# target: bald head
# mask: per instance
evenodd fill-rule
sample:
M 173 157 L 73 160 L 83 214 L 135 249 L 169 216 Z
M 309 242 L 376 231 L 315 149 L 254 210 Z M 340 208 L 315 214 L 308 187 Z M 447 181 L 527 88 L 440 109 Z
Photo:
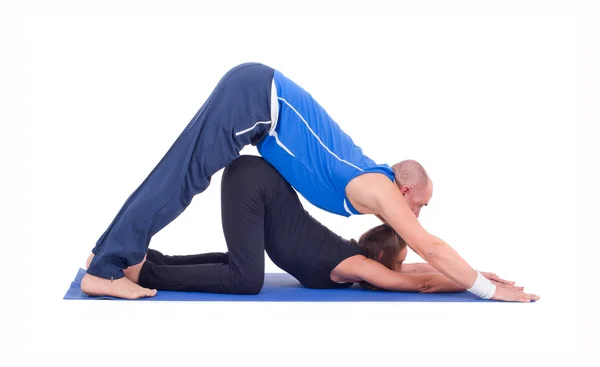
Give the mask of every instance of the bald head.
M 410 186 L 414 189 L 418 190 L 422 189 L 426 187 L 429 181 L 429 177 L 423 166 L 415 160 L 404 160 L 392 166 L 396 181 L 399 186 L 403 186 L 405 185 Z
M 432 196 L 433 186 L 430 178 L 422 165 L 414 160 L 404 160 L 392 166 L 396 183 L 412 211 L 418 216 L 422 207 L 427 205 Z

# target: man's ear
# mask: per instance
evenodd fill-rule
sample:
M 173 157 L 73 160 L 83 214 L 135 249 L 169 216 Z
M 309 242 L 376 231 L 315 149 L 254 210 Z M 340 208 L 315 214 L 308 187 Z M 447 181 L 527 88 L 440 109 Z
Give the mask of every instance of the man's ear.
M 383 255 L 384 251 L 382 250 L 381 249 L 378 255 L 378 261 L 381 262 L 382 260 Z
M 400 187 L 400 191 L 402 194 L 404 196 L 411 191 L 411 190 L 410 186 L 404 185 Z

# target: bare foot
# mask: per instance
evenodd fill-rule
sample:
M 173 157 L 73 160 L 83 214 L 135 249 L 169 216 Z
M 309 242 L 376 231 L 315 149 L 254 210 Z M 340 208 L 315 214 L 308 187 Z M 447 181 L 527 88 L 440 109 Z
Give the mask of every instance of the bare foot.
M 151 297 L 156 295 L 156 290 L 142 287 L 137 284 L 141 267 L 146 259 L 145 256 L 142 262 L 124 270 L 125 277 L 115 280 L 105 279 L 86 273 L 81 282 L 81 291 L 90 296 L 109 296 L 128 299 L 135 299 L 147 297 Z M 88 269 L 94 256 L 93 252 L 89 256 L 86 262 L 86 269 Z
M 114 280 L 106 279 L 94 276 L 86 273 L 81 282 L 81 291 L 90 296 L 108 296 L 129 299 L 135 299 L 147 297 L 152 297 L 156 295 L 156 290 L 144 288 L 134 283 L 125 277 Z
M 123 270 L 124 273 L 127 278 L 136 284 L 140 283 L 139 282 L 139 277 L 141 270 L 142 266 L 146 260 L 146 256 L 144 256 L 144 259 L 139 263 L 133 266 L 128 267 L 128 268 Z
M 91 253 L 86 261 L 86 269 L 88 269 L 94 256 L 94 255 L 95 254 Z

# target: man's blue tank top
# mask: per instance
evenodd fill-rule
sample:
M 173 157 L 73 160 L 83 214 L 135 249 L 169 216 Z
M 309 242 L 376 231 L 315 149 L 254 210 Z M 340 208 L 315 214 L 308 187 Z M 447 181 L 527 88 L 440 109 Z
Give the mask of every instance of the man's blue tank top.
M 257 146 L 259 152 L 264 159 L 274 166 L 287 181 L 307 200 L 315 206 L 329 212 L 347 217 L 353 214 L 360 214 L 351 204 L 345 193 L 346 186 L 354 178 L 365 173 L 381 173 L 393 181 L 395 177 L 390 166 L 386 164 L 378 164 L 368 157 L 314 99 L 311 95 L 276 69 L 274 75 L 271 106 L 273 123 L 269 134 Z

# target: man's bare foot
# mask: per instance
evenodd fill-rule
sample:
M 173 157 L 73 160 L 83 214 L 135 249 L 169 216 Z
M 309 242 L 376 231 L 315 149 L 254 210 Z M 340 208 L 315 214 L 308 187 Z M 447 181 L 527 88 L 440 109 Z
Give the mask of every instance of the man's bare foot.
M 88 269 L 94 256 L 94 255 L 95 254 L 91 253 L 86 261 L 86 269 Z
M 139 284 L 139 277 L 141 270 L 142 266 L 146 260 L 146 256 L 144 256 L 144 259 L 139 263 L 133 266 L 131 266 L 123 270 L 124 273 L 127 278 L 133 282 L 137 284 Z
M 146 259 L 145 255 L 143 261 L 136 265 L 130 267 L 124 270 L 125 277 L 115 280 L 106 279 L 94 276 L 86 273 L 81 282 L 81 290 L 85 293 L 91 296 L 109 296 L 121 298 L 132 299 L 147 297 L 151 297 L 156 295 L 156 290 L 142 287 L 137 284 L 142 265 Z M 95 254 L 91 253 L 86 261 L 86 270 L 90 265 Z
M 90 296 L 108 296 L 127 299 L 137 299 L 147 297 L 152 297 L 156 295 L 156 290 L 144 288 L 134 283 L 126 277 L 121 278 L 114 280 L 106 279 L 94 276 L 90 274 L 86 273 L 81 282 L 81 291 Z

